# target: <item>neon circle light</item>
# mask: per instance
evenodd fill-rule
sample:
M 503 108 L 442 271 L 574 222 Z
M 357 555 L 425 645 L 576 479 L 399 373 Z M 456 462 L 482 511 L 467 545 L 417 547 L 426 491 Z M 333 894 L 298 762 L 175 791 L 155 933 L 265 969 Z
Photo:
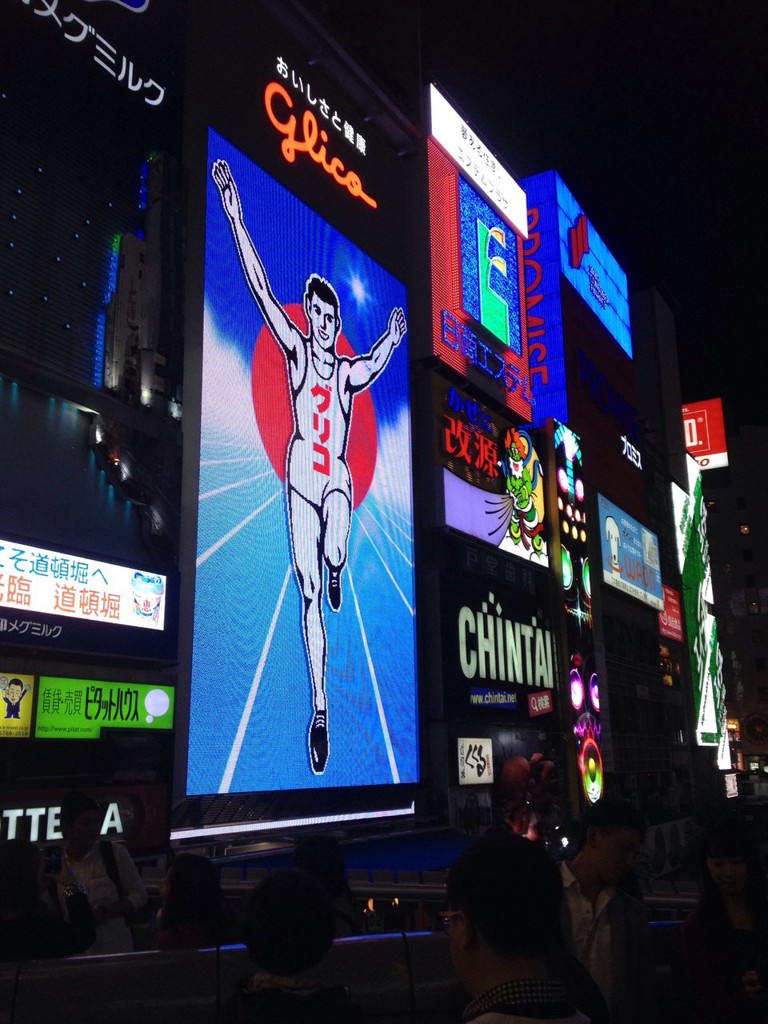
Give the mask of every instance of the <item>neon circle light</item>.
M 585 795 L 588 802 L 593 804 L 602 797 L 604 782 L 602 757 L 596 741 L 590 737 L 585 740 L 579 758 L 579 766 Z
M 561 559 L 563 579 L 563 587 L 565 591 L 569 590 L 573 583 L 574 578 L 573 565 L 570 554 L 566 548 L 561 545 Z
M 594 710 L 599 714 L 600 710 L 600 705 L 598 681 L 596 673 L 592 673 L 589 680 L 589 694 L 591 703 Z
M 577 669 L 571 669 L 570 674 L 570 696 L 572 707 L 577 711 L 581 709 L 584 703 L 585 694 L 583 681 L 581 675 Z

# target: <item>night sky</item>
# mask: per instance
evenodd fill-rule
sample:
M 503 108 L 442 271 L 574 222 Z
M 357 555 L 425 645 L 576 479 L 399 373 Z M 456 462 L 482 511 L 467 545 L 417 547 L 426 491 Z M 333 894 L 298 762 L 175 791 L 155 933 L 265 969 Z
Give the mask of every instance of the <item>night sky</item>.
M 734 421 L 768 423 L 765 394 L 768 377 L 768 277 L 765 254 L 768 237 L 768 5 L 762 0 L 728 3 L 711 0 L 638 0 L 634 3 L 579 0 L 422 0 L 423 75 L 438 82 L 516 178 L 556 167 L 628 275 L 631 290 L 655 284 L 676 317 L 683 401 L 723 395 Z

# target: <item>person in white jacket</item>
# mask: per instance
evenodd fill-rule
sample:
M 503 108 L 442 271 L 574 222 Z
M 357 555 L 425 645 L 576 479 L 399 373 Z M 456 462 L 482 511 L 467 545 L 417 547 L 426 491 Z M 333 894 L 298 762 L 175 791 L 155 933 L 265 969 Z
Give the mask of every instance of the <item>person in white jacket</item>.
M 62 800 L 60 819 L 64 841 L 62 862 L 79 887 L 86 892 L 96 925 L 96 942 L 84 952 L 88 955 L 133 951 L 133 941 L 129 918 L 147 903 L 147 894 L 137 868 L 125 846 L 99 838 L 105 814 L 94 799 L 79 791 L 71 791 Z M 60 891 L 59 902 L 64 904 Z

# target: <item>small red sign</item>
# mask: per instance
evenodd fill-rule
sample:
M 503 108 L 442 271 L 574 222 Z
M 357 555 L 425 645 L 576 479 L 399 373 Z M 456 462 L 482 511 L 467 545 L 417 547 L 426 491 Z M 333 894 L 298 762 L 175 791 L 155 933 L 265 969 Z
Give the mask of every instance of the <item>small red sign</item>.
M 660 634 L 665 637 L 679 642 L 683 640 L 682 616 L 679 592 L 663 584 L 664 609 L 658 613 Z
M 545 692 L 529 694 L 528 699 L 529 713 L 530 717 L 534 717 L 550 713 L 554 710 L 554 706 L 551 692 L 543 691 Z
M 717 398 L 683 406 L 682 410 L 686 449 L 696 460 L 702 469 L 720 468 L 728 465 L 727 445 L 722 400 Z

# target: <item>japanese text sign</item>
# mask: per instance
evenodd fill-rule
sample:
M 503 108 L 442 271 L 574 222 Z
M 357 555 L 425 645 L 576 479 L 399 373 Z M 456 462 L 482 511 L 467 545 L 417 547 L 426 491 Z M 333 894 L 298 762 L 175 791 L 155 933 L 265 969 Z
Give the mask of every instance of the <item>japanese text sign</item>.
M 513 426 L 511 420 L 487 408 L 459 388 L 436 379 L 434 393 L 435 418 L 439 426 L 437 458 L 443 465 L 445 524 L 488 542 L 498 548 L 539 565 L 549 564 L 545 513 L 543 468 L 537 451 L 538 443 L 529 429 Z
M 662 636 L 679 642 L 683 640 L 682 613 L 679 592 L 664 584 L 663 589 L 664 608 L 659 612 L 659 631 Z
M 98 739 L 103 728 L 154 730 L 169 730 L 173 728 L 174 688 L 162 685 L 100 681 L 40 676 L 35 731 L 35 737 L 75 739 Z
M 603 577 L 605 583 L 635 597 L 659 610 L 664 607 L 659 558 L 659 548 L 657 536 L 603 496 L 598 495 Z
M 165 622 L 166 577 L 127 567 L 11 541 L 0 538 L 0 607 L 116 625 L 132 626 L 144 629 L 163 630 Z
M 487 738 L 459 738 L 457 742 L 458 750 L 458 772 L 460 785 L 481 785 L 493 783 L 494 779 L 492 756 L 492 739 Z
M 432 84 L 430 93 L 431 134 L 472 183 L 507 218 L 523 237 L 527 237 L 527 213 L 525 192 L 493 155 L 485 144 Z

